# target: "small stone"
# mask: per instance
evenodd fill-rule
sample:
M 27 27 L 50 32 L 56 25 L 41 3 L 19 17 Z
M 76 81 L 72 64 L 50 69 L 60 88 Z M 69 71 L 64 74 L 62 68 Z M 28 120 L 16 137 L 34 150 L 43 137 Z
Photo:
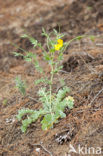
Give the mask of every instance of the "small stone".
M 40 153 L 40 148 L 36 148 L 36 152 Z

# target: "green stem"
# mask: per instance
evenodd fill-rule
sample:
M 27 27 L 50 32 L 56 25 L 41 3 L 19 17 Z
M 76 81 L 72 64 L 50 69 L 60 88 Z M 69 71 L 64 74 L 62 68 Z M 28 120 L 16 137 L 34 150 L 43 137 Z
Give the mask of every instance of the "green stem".
M 50 87 L 50 109 L 51 115 L 53 118 L 52 105 L 52 86 L 53 82 L 54 70 L 53 65 L 54 61 L 53 63 L 54 57 L 54 53 L 51 53 L 51 59 L 52 57 L 51 62 L 52 60 L 51 65 L 51 74 Z
M 52 84 L 53 84 L 54 69 L 53 69 L 53 64 L 51 65 L 51 82 L 50 82 L 50 113 L 51 113 L 51 116 L 53 121 L 53 112 L 52 112 Z M 52 62 L 53 63 L 53 62 Z M 52 128 L 53 128 L 53 127 Z
M 52 86 L 54 73 L 52 72 L 54 72 L 53 65 L 51 65 L 51 74 L 50 87 L 50 106 L 52 102 L 52 99 L 51 101 L 52 98 Z M 52 106 L 51 105 L 51 107 L 52 107 Z
M 82 36 L 78 36 L 70 40 L 65 47 L 64 50 L 65 51 L 68 46 L 69 46 L 71 42 L 78 39 L 79 38 L 83 38 L 88 36 L 86 35 L 80 35 Z

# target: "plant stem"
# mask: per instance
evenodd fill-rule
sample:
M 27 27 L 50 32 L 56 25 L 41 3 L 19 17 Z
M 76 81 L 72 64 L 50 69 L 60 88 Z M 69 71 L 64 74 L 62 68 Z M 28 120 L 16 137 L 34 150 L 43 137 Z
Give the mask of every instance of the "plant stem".
M 51 75 L 50 88 L 50 106 L 51 104 L 52 100 L 51 102 L 52 94 L 52 89 L 53 77 L 54 73 L 53 75 L 54 70 L 53 69 L 53 65 L 51 65 Z
M 51 62 L 52 60 L 51 65 L 51 74 L 50 87 L 50 109 L 51 115 L 53 118 L 52 105 L 52 86 L 53 82 L 54 70 L 53 66 L 54 60 L 53 62 L 54 57 L 54 53 L 52 54 L 51 52 L 51 58 L 52 58 Z
M 51 76 L 50 89 L 50 111 L 52 119 L 53 121 L 53 117 L 52 106 L 52 90 L 53 78 L 54 73 L 53 64 L 51 66 Z M 53 127 L 52 126 L 52 128 L 53 128 Z

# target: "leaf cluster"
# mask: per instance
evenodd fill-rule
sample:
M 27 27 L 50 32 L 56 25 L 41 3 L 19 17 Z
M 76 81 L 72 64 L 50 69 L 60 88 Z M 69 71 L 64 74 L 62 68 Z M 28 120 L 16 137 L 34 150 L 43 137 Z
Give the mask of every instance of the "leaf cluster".
M 57 94 L 53 94 L 52 97 L 52 108 L 50 105 L 50 96 L 48 91 L 46 91 L 46 88 L 41 88 L 38 93 L 40 97 L 40 101 L 41 101 L 43 105 L 42 109 L 38 110 L 24 109 L 19 110 L 17 117 L 20 122 L 22 119 L 22 124 L 21 128 L 22 132 L 26 132 L 27 128 L 31 123 L 36 121 L 38 118 L 43 117 L 42 121 L 41 122 L 43 131 L 44 130 L 48 130 L 46 129 L 52 128 L 54 123 L 57 123 L 59 118 L 63 118 L 66 117 L 66 113 L 65 115 L 64 110 L 67 106 L 70 109 L 74 108 L 73 107 L 73 103 L 74 105 L 73 101 L 69 100 L 68 102 L 65 97 L 68 92 L 69 92 L 69 88 L 65 87 L 64 88 L 59 90 Z M 23 119 L 23 115 L 24 117 L 26 114 L 26 119 Z

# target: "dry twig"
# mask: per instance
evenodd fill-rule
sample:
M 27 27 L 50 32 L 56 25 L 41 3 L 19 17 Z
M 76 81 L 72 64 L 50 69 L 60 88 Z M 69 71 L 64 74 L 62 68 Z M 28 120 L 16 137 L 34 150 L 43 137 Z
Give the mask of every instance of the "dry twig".
M 35 146 L 39 146 L 40 147 L 51 156 L 53 156 L 53 154 L 49 151 L 41 144 L 32 144 Z
M 103 87 L 96 95 L 89 104 L 89 106 L 91 106 L 98 96 L 102 93 L 103 89 Z
M 33 98 L 29 96 L 29 100 L 30 99 L 38 103 L 39 101 L 34 98 Z

